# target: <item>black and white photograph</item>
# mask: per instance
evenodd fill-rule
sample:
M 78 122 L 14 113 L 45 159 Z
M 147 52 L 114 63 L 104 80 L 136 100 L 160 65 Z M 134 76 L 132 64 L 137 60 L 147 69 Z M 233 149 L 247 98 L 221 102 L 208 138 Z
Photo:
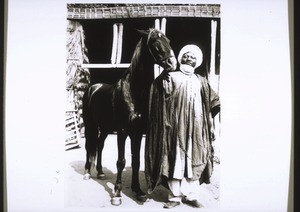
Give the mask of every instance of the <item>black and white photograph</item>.
M 31 0 L 23 1 L 7 0 L 5 5 L 4 94 L 4 159 L 4 182 L 5 188 L 4 211 L 47 211 L 51 212 L 70 211 L 186 211 L 293 211 L 291 185 L 293 181 L 291 176 L 293 151 L 291 62 L 292 52 L 290 48 L 290 20 L 291 0 L 201 1 L 133 1 L 47 0 L 43 1 Z
M 218 140 L 220 132 L 220 98 L 218 94 L 220 74 L 220 18 L 221 14 L 220 5 L 200 4 L 68 4 L 67 47 L 67 83 L 68 99 L 66 124 L 69 135 L 66 139 L 66 193 L 66 206 L 74 207 L 92 206 L 100 208 L 112 206 L 150 208 L 182 208 L 188 206 L 192 208 L 219 208 L 219 170 L 220 158 Z M 75 191 L 79 188 L 85 195 Z M 92 199 L 92 205 L 88 205 Z

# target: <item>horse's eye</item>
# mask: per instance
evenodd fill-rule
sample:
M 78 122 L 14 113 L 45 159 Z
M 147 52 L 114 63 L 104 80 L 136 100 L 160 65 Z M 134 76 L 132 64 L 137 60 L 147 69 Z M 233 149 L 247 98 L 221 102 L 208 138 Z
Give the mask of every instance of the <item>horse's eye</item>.
M 162 36 L 160 32 L 158 35 L 159 38 L 162 38 L 160 37 Z

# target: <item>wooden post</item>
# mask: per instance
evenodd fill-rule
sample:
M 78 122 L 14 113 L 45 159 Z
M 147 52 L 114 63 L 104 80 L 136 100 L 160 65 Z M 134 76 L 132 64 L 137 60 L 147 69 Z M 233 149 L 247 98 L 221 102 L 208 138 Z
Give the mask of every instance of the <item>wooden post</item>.
M 216 35 L 217 25 L 217 21 L 213 20 L 211 22 L 211 55 L 210 68 L 210 72 L 209 77 L 210 83 L 213 89 L 217 92 L 219 91 L 219 80 L 218 75 L 215 74 L 215 63 L 216 57 L 215 59 L 216 51 Z
M 154 64 L 154 77 L 155 79 L 158 75 L 159 76 L 160 73 L 159 66 L 160 65 Z M 161 30 L 160 29 L 160 20 L 159 19 L 155 19 L 155 29 Z
M 161 30 L 165 35 L 166 33 L 166 18 L 162 18 L 161 25 Z
M 162 32 L 163 33 L 166 35 L 166 18 L 162 18 L 161 23 L 161 28 L 160 29 Z M 163 69 L 160 65 L 158 70 L 159 74 L 158 72 L 159 76 L 163 70 Z
M 116 62 L 117 46 L 117 39 L 118 39 L 117 35 L 118 33 L 117 24 L 114 24 L 113 27 L 113 40 L 112 47 L 111 62 L 113 64 L 117 63 Z
M 122 49 L 123 33 L 123 24 L 121 23 L 119 24 L 118 25 L 118 32 L 117 47 L 117 51 L 116 64 L 120 64 L 121 60 L 122 53 Z
M 210 67 L 209 82 L 213 90 L 217 93 L 219 93 L 219 75 L 216 75 L 216 69 L 215 64 L 216 56 L 215 58 L 216 52 L 216 43 L 217 35 L 216 37 L 217 29 L 217 21 L 213 20 L 211 22 L 211 62 Z M 216 140 L 213 143 L 213 145 L 215 149 L 215 154 L 216 158 L 219 158 L 220 156 L 219 138 L 221 133 L 220 120 L 220 113 L 214 117 L 213 121 L 213 125 L 215 132 L 215 136 Z
M 160 20 L 159 19 L 155 19 L 155 29 L 161 30 L 160 29 Z

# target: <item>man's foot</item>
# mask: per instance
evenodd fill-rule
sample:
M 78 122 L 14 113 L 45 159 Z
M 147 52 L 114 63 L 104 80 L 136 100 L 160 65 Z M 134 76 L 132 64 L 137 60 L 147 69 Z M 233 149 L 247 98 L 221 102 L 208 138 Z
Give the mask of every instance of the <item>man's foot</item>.
M 175 207 L 181 204 L 179 203 L 181 202 L 175 201 L 170 201 L 166 203 L 165 203 L 163 207 L 163 208 L 170 209 Z
M 202 206 L 198 200 L 190 200 L 186 198 L 188 197 L 184 196 L 182 199 L 182 202 L 189 205 L 193 207 L 199 208 L 202 207 Z

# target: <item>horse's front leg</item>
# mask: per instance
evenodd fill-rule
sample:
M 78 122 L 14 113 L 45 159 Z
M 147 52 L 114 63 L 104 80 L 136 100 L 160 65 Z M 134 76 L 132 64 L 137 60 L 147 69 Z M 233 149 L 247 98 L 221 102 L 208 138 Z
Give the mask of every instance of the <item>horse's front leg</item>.
M 132 191 L 136 193 L 137 197 L 138 200 L 144 202 L 148 200 L 147 196 L 140 188 L 139 178 L 140 162 L 140 153 L 142 136 L 142 132 L 135 132 L 130 135 L 131 139 L 131 143 L 132 161 L 132 182 L 131 187 Z
M 118 152 L 117 169 L 117 179 L 115 184 L 114 193 L 114 194 L 111 200 L 112 205 L 116 205 L 117 206 L 122 204 L 121 194 L 122 188 L 122 173 L 125 166 L 126 161 L 125 160 L 125 142 L 128 135 L 127 136 L 127 132 L 124 131 L 126 130 L 120 130 L 117 136 Z

